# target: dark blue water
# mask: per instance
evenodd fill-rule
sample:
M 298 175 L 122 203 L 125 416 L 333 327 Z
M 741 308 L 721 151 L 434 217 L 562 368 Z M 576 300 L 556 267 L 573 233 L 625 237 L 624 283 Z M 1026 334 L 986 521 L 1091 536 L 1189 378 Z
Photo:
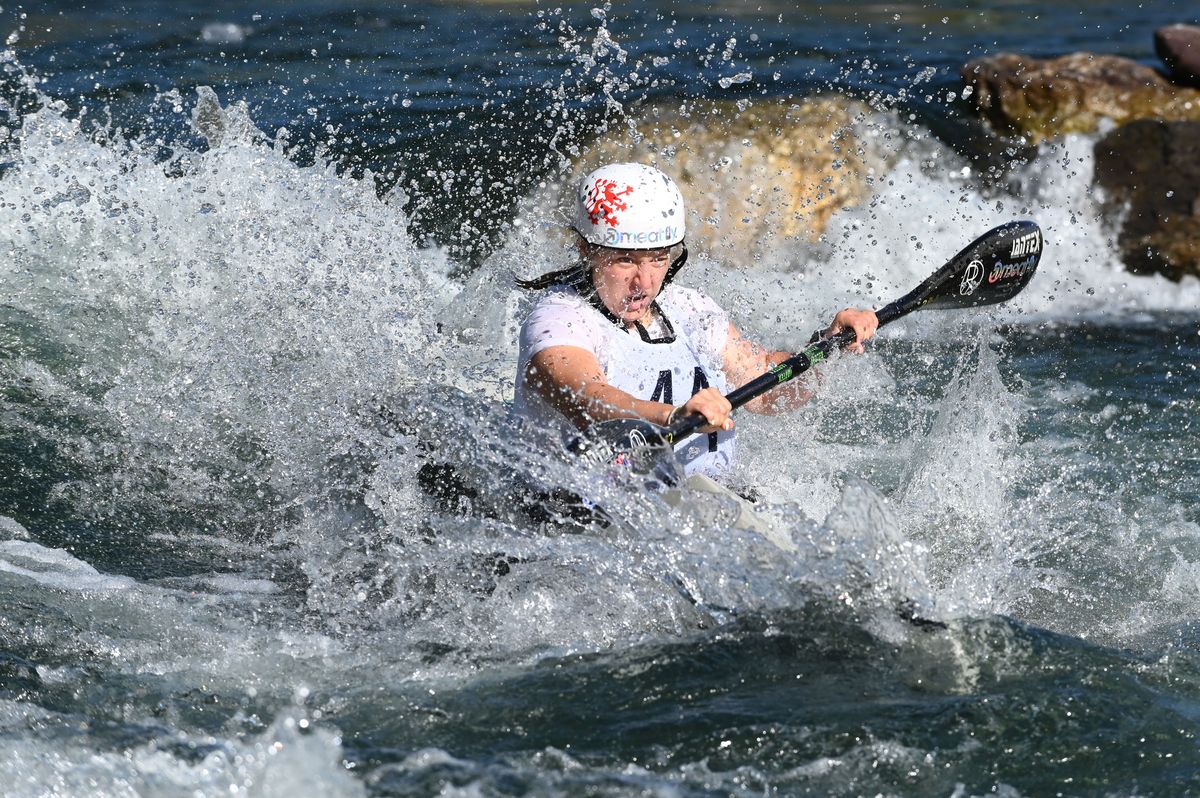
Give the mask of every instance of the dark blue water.
M 1200 409 L 1200 284 L 1127 275 L 1112 246 L 1117 231 L 1090 182 L 1092 137 L 1078 136 L 1033 149 L 998 140 L 968 112 L 956 71 L 968 58 L 1001 51 L 1117 53 L 1152 65 L 1152 28 L 1196 15 L 1182 3 L 981 3 L 881 6 L 644 4 L 638 5 L 146 4 L 4 6 L 1 15 L 0 162 L 0 791 L 7 795 L 1183 795 L 1199 791 L 1200 451 L 1195 420 Z M 776 109 L 822 93 L 868 102 L 879 138 L 900 143 L 863 202 L 832 215 L 822 242 L 779 245 L 748 267 L 698 255 L 681 279 L 722 298 L 738 325 L 761 339 L 796 347 L 833 308 L 898 297 L 983 230 L 1019 214 L 1041 224 L 1048 246 L 1033 284 L 998 310 L 916 314 L 888 328 L 867 356 L 829 363 L 819 400 L 787 417 L 741 419 L 742 480 L 761 491 L 760 518 L 796 552 L 776 548 L 718 497 L 696 494 L 674 504 L 634 483 L 535 448 L 508 420 L 517 326 L 529 304 L 510 281 L 562 263 L 548 189 L 599 135 L 624 128 L 649 106 L 716 98 Z M 541 514 L 522 486 L 530 479 L 562 485 L 604 505 L 614 522 L 606 528 Z M 431 496 L 421 466 L 437 461 L 474 480 L 477 495 Z M 733 118 L 713 120 L 697 136 L 734 148 Z M 737 174 L 715 199 L 734 204 Z

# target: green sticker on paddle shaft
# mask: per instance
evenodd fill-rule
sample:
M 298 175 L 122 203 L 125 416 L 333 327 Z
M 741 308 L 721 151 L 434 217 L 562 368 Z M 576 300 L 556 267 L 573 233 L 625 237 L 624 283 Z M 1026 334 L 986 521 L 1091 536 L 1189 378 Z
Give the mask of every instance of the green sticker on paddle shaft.
M 776 377 L 776 384 L 782 384 L 792 379 L 795 375 L 794 366 L 788 361 L 797 359 L 794 357 L 771 368 L 769 372 Z M 809 362 L 800 370 L 802 371 L 826 359 L 826 354 L 820 346 L 816 345 L 804 351 L 803 354 Z

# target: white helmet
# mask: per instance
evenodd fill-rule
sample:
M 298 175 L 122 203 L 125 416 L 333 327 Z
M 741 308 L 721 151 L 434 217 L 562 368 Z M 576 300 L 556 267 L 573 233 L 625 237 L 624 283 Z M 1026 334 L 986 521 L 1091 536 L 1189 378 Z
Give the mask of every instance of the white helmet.
M 587 175 L 580 185 L 577 196 L 575 229 L 584 239 L 593 244 L 620 249 L 644 249 L 668 247 L 683 241 L 685 229 L 683 198 L 675 182 L 657 168 L 637 163 L 619 163 L 603 166 Z

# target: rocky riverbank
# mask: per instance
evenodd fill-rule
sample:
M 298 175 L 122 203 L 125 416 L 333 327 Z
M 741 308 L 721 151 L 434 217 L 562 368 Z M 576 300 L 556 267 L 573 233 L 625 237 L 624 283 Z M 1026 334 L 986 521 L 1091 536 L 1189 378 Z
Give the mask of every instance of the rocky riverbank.
M 1118 243 L 1124 264 L 1134 273 L 1157 273 L 1178 281 L 1188 274 L 1200 276 L 1200 26 L 1174 25 L 1156 30 L 1153 43 L 1163 66 L 1161 71 L 1118 56 L 1075 53 L 1048 60 L 1006 53 L 969 61 L 961 70 L 965 94 L 998 134 L 1036 143 L 1071 133 L 1106 131 L 1095 145 L 1095 184 L 1104 190 L 1107 209 L 1120 224 Z

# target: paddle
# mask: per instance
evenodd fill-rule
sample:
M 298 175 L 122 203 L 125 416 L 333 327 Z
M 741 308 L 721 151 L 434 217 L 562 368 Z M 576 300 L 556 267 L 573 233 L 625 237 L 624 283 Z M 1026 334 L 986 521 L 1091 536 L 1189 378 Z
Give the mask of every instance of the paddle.
M 1042 235 L 1039 227 L 1031 221 L 1014 221 L 992 229 L 963 249 L 912 291 L 876 312 L 881 327 L 917 310 L 968 308 L 1004 302 L 1019 293 L 1032 279 L 1042 253 Z M 704 417 L 690 414 L 665 428 L 641 419 L 616 419 L 597 423 L 569 444 L 570 451 L 597 460 L 626 463 L 641 471 L 652 471 L 663 459 L 663 449 L 674 445 L 705 425 Z M 857 334 L 852 330 L 845 330 L 837 334 L 817 341 L 726 396 L 734 409 L 793 379 L 824 360 L 836 349 L 854 343 Z

